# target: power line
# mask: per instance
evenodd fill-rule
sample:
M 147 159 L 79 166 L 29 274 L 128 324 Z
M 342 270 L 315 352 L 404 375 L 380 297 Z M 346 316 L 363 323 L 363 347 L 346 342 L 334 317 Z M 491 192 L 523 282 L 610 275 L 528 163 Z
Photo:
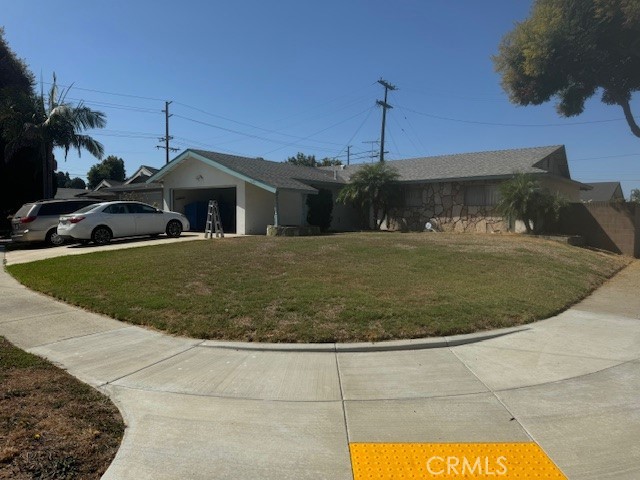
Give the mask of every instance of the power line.
M 300 139 L 309 139 L 285 133 L 277 130 L 267 129 L 254 125 L 212 113 L 176 100 L 175 104 L 188 108 L 213 117 L 222 119 L 240 125 L 245 126 L 269 133 L 273 133 L 291 138 Z M 153 109 L 90 100 L 72 99 L 74 100 L 107 108 L 111 108 L 135 111 L 142 113 L 152 113 L 157 114 L 161 113 Z M 165 101 L 157 98 L 122 93 L 110 92 L 101 90 L 84 88 L 75 86 L 59 85 L 60 87 L 67 88 L 72 87 L 79 90 L 116 96 L 141 99 L 155 101 Z M 348 96 L 357 91 L 363 90 L 360 88 L 351 93 L 337 97 L 322 104 L 320 106 L 327 104 Z M 341 147 L 341 143 L 312 139 L 313 142 L 335 145 Z M 319 107 L 319 106 L 306 110 L 309 111 Z M 52 85 L 48 82 L 41 82 L 45 84 Z M 351 105 L 347 104 L 344 109 Z M 360 98 L 355 101 L 360 101 Z
M 421 139 L 413 125 L 410 121 L 406 115 L 403 108 L 401 106 L 397 106 L 400 110 L 404 118 L 411 129 L 421 147 L 423 149 L 421 154 L 425 154 L 427 153 L 427 149 L 422 142 Z
M 90 105 L 94 105 L 103 108 L 110 108 L 122 110 L 128 110 L 141 113 L 147 113 L 160 114 L 161 112 L 155 109 L 118 104 L 106 102 L 102 102 L 98 101 L 88 100 L 73 98 L 68 97 L 68 99 Z
M 416 93 L 433 98 L 439 98 L 437 99 L 446 98 L 467 101 L 489 102 L 493 103 L 504 102 L 504 97 L 500 97 L 494 96 L 485 98 L 475 97 L 470 97 L 447 94 L 429 92 L 411 87 L 407 87 L 403 85 L 403 90 Z
M 406 107 L 404 107 L 406 110 L 416 114 L 431 118 L 462 123 L 484 125 L 510 127 L 545 127 L 568 126 L 590 124 L 594 124 L 616 122 L 624 121 L 624 119 L 613 119 L 590 121 L 565 123 L 533 124 L 500 123 L 466 120 L 439 116 L 417 111 Z
M 108 95 L 124 97 L 140 99 L 154 101 L 159 101 L 163 102 L 164 99 L 128 94 L 111 92 L 100 90 L 84 88 L 73 85 L 63 85 L 59 84 L 57 85 L 63 88 L 73 88 L 78 90 L 91 92 L 104 94 Z M 49 82 L 41 81 L 42 84 L 53 85 Z
M 347 94 L 341 95 L 323 103 L 310 108 L 298 113 L 287 116 L 275 121 L 276 124 L 283 121 L 303 114 L 315 109 L 320 108 L 333 102 L 338 100 L 352 95 L 355 93 L 364 90 L 361 88 L 357 88 L 359 89 L 354 90 Z M 367 87 L 369 88 L 377 82 L 373 82 Z M 358 97 L 358 102 L 360 98 L 371 98 L 368 96 L 364 97 Z
M 236 130 L 230 129 L 216 125 L 180 115 L 174 114 L 175 118 L 180 118 L 191 122 L 206 126 L 224 131 L 238 135 L 256 139 L 264 141 L 283 145 L 282 149 L 298 142 L 289 143 L 282 141 L 271 139 L 257 135 L 243 132 Z M 327 151 L 334 151 L 336 150 L 317 146 L 299 145 L 305 148 Z M 301 140 L 305 140 L 309 137 L 301 138 Z
M 314 136 L 324 132 L 344 123 L 365 113 L 369 110 L 367 109 L 342 121 L 336 123 L 330 126 L 320 130 L 308 136 L 303 138 L 302 140 L 306 140 Z M 293 142 L 278 148 L 265 153 L 265 157 L 268 154 L 286 147 L 295 145 L 299 142 Z
M 373 112 L 374 106 L 370 107 L 369 112 L 355 132 L 347 142 L 347 145 L 350 145 L 353 140 L 360 131 L 369 118 L 372 112 Z M 342 153 L 347 147 L 343 147 L 343 148 L 336 157 L 336 158 L 340 157 Z
M 409 141 L 413 147 L 415 152 L 419 155 L 423 154 L 425 152 L 420 151 L 417 147 L 413 140 L 402 127 L 399 122 L 395 117 L 392 117 L 393 121 L 395 122 L 397 126 L 406 136 Z
M 212 117 L 221 119 L 240 125 L 245 126 L 268 133 L 271 133 L 297 139 L 304 139 L 298 136 L 285 133 L 277 130 L 267 129 L 254 125 L 244 122 L 238 121 L 219 115 L 206 111 L 202 109 L 185 104 L 181 102 L 175 102 L 176 104 L 199 112 Z M 320 140 L 312 140 L 316 142 L 334 145 L 343 145 L 340 143 L 332 142 Z
M 598 160 L 603 159 L 620 158 L 625 157 L 640 156 L 640 152 L 635 154 L 625 154 L 615 155 L 596 157 L 583 158 L 573 159 L 570 160 L 571 162 L 580 161 Z
M 328 128 L 305 137 L 293 135 L 276 130 L 263 128 L 249 123 L 234 120 L 230 118 L 215 114 L 191 105 L 176 101 L 175 103 L 207 115 L 261 131 L 299 140 L 310 140 L 311 142 L 329 145 L 342 146 L 342 143 L 313 139 L 312 137 L 334 126 Z M 174 116 L 193 122 L 239 135 L 288 146 L 296 144 L 298 142 L 283 142 L 248 133 L 226 128 L 191 118 L 175 114 Z M 143 113 L 159 114 L 158 110 L 143 107 L 91 100 L 71 99 L 104 108 L 111 108 Z M 159 98 L 80 87 L 73 85 L 58 85 L 63 88 L 74 88 L 78 90 L 115 96 L 153 101 L 164 101 Z M 286 118 L 299 115 L 349 96 L 363 89 L 359 88 L 352 92 L 342 95 L 316 106 Z M 95 135 L 131 138 L 147 138 L 147 135 L 133 135 L 121 133 L 115 134 L 100 133 L 96 132 Z M 364 97 L 358 98 L 346 104 L 337 111 L 340 111 L 362 101 Z M 335 149 L 323 148 L 318 146 L 300 145 L 305 148 L 328 151 L 332 151 Z M 51 83 L 42 81 L 41 83 L 51 85 Z M 345 122 L 339 122 L 337 125 Z

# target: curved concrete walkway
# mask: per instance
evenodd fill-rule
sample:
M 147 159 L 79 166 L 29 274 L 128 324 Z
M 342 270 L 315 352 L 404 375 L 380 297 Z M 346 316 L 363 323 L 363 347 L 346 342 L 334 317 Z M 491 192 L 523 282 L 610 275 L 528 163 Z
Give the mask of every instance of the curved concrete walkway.
M 345 345 L 287 347 L 274 350 L 253 345 L 173 337 L 120 322 L 51 300 L 21 286 L 3 270 L 0 274 L 0 333 L 18 346 L 49 359 L 110 396 L 122 412 L 128 426 L 119 453 L 103 478 L 110 479 L 285 479 L 352 479 L 349 442 L 537 442 L 570 479 L 640 479 L 640 262 L 635 262 L 587 299 L 559 316 L 490 338 L 470 336 L 437 339 L 424 342 L 396 342 L 384 351 L 357 351 Z

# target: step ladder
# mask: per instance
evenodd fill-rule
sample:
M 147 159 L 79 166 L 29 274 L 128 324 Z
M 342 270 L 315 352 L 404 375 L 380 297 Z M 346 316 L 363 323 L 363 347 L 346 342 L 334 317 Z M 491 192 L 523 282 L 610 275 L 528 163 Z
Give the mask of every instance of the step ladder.
M 213 238 L 213 236 L 223 238 L 224 234 L 221 222 L 218 204 L 216 200 L 210 200 L 208 206 L 207 218 L 206 222 L 205 231 L 205 238 Z

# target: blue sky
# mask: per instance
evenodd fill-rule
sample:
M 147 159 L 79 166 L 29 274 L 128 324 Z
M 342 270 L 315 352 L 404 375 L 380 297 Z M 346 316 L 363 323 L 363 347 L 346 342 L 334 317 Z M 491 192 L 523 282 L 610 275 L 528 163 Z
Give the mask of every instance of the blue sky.
M 477 1 L 411 0 L 274 1 L 236 0 L 232 2 L 112 0 L 108 2 L 66 1 L 3 2 L 2 24 L 9 44 L 48 89 L 54 71 L 60 84 L 73 86 L 67 99 L 83 102 L 107 115 L 107 128 L 93 133 L 104 145 L 106 153 L 123 157 L 128 175 L 142 164 L 160 167 L 164 164 L 164 151 L 155 148 L 164 132 L 164 100 L 173 101 L 170 107 L 172 146 L 181 150 L 191 147 L 282 161 L 300 151 L 320 158 L 337 156 L 346 162 L 346 145 L 352 145 L 353 162 L 372 161 L 367 157 L 380 135 L 381 110 L 374 102 L 382 97 L 381 77 L 398 87 L 388 98 L 394 108 L 387 113 L 387 159 L 560 144 L 566 144 L 572 178 L 581 181 L 621 181 L 626 197 L 632 188 L 640 188 L 640 140 L 629 132 L 620 108 L 604 105 L 594 96 L 583 115 L 568 119 L 559 118 L 552 103 L 537 107 L 518 107 L 510 104 L 490 61 L 503 35 L 528 15 L 531 2 L 506 0 Z M 97 160 L 87 154 L 70 153 L 65 163 L 57 152 L 60 169 L 82 177 Z M 639 95 L 631 100 L 635 114 L 640 117 Z

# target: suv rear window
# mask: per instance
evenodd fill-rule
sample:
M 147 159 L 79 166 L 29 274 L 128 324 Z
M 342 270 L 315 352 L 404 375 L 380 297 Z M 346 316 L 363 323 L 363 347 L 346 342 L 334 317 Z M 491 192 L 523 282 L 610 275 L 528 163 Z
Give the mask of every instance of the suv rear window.
M 73 199 L 72 201 L 44 203 L 41 206 L 37 214 L 39 216 L 58 216 L 74 212 L 83 207 L 95 203 L 90 201 L 82 200 L 78 201 Z
M 29 211 L 34 207 L 34 204 L 28 203 L 29 204 L 24 204 L 14 215 L 15 218 L 20 218 L 28 216 Z

